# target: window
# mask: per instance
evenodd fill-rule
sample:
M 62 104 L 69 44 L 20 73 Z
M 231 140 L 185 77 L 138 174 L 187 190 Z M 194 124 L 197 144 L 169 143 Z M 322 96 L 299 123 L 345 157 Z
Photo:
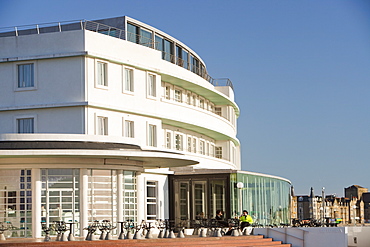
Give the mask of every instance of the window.
M 140 44 L 147 47 L 152 47 L 152 32 L 145 30 L 141 28 L 140 29 Z
M 131 69 L 127 69 L 126 67 L 125 72 L 125 77 L 124 86 L 124 90 L 127 91 L 133 92 L 134 90 L 133 72 L 133 70 Z
M 215 107 L 215 114 L 216 114 L 220 116 L 222 116 L 222 108 L 220 107 Z
M 197 141 L 194 137 L 193 139 L 193 152 L 196 153 L 197 151 Z
M 157 137 L 156 129 L 156 125 L 153 125 L 149 124 L 148 133 L 148 145 L 154 147 L 158 146 L 157 145 L 157 140 L 155 139 L 157 139 L 156 135 Z
M 175 89 L 175 101 L 178 102 L 182 102 L 182 91 L 178 89 Z
M 203 109 L 204 109 L 204 99 L 200 99 L 199 103 L 200 101 L 199 107 Z
M 188 93 L 187 96 L 187 104 L 190 105 L 191 105 L 191 93 Z
M 127 25 L 127 40 L 134 43 L 138 43 L 138 39 L 139 35 L 138 36 L 139 29 L 138 27 L 129 23 Z
M 174 62 L 173 59 L 173 42 L 169 41 L 165 39 L 163 41 L 163 59 L 170 62 Z
M 188 137 L 187 142 L 188 148 L 187 146 L 187 151 L 190 152 L 191 152 L 192 138 L 190 137 Z
M 215 154 L 216 158 L 222 159 L 222 147 L 215 147 Z
M 148 77 L 148 95 L 151 96 L 156 97 L 156 80 L 155 75 L 153 75 L 149 74 Z
M 100 135 L 108 135 L 108 119 L 109 118 L 105 117 L 98 116 L 97 119 L 97 134 Z
M 165 86 L 165 99 L 169 100 L 170 98 L 170 86 Z
M 215 156 L 215 145 L 213 144 L 211 144 L 210 152 L 210 156 L 213 157 Z
M 200 149 L 200 153 L 204 155 L 205 153 L 205 142 L 204 141 L 200 141 L 199 145 L 200 143 L 199 147 Z
M 125 137 L 134 138 L 134 123 L 133 121 L 125 120 L 124 124 L 125 126 L 124 125 L 125 131 Z
M 196 106 L 196 96 L 194 95 L 192 96 L 193 102 L 193 106 Z
M 189 69 L 188 62 L 188 52 L 184 50 L 182 50 L 182 54 L 183 66 L 185 69 Z
M 108 86 L 107 79 L 107 64 L 102 62 L 97 62 L 97 85 L 102 86 Z
M 183 149 L 182 144 L 182 135 L 180 134 L 176 134 L 175 139 L 176 150 L 181 150 Z
M 18 80 L 17 87 L 20 88 L 25 88 L 34 87 L 34 64 L 32 63 L 30 64 L 21 64 L 17 65 L 18 75 Z
M 167 149 L 171 149 L 172 147 L 171 132 L 166 132 L 166 147 Z
M 155 36 L 155 49 L 161 51 L 163 51 L 163 38 L 159 36 Z
M 17 119 L 17 133 L 34 133 L 34 118 L 20 118 L 22 119 Z
M 157 209 L 157 189 L 158 191 L 157 181 L 147 181 L 146 196 L 146 201 L 147 209 L 146 207 L 147 220 L 155 220 L 158 218 L 157 215 L 158 210 Z

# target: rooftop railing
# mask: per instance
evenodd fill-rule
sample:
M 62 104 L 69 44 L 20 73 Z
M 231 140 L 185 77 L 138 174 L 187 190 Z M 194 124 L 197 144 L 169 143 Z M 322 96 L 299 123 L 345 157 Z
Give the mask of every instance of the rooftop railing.
M 10 27 L 0 28 L 0 37 L 22 36 L 24 35 L 37 34 L 78 30 L 87 30 L 99 33 L 120 39 L 125 40 L 155 49 L 157 48 L 157 44 L 153 39 L 126 31 L 125 30 L 92 21 L 84 20 L 73 20 L 75 21 L 70 21 L 46 23 L 41 24 L 25 25 L 14 27 Z M 209 82 L 215 86 L 230 86 L 233 90 L 233 83 L 227 78 L 216 79 L 211 77 L 207 72 L 204 66 L 199 66 L 172 54 L 162 51 L 162 59 L 168 61 L 193 72 Z

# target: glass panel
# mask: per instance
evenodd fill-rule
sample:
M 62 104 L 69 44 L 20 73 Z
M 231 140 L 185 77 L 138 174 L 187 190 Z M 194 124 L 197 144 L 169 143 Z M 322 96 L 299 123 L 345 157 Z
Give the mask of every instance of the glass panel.
M 140 44 L 147 47 L 152 47 L 152 32 L 150 32 L 141 28 L 140 31 Z
M 163 46 L 163 38 L 159 37 L 160 36 L 155 36 L 155 49 L 160 51 L 164 51 Z
M 195 214 L 196 214 L 196 218 L 199 218 L 203 216 L 207 216 L 206 199 L 206 182 L 204 181 L 200 181 L 198 182 L 194 182 L 193 187 L 193 206 Z
M 24 64 L 16 66 L 18 67 L 18 88 L 33 87 L 34 87 L 34 64 Z
M 127 23 L 127 40 L 135 43 L 138 43 L 138 27 L 135 26 L 129 23 Z
M 6 237 L 32 237 L 32 191 L 31 184 L 25 187 L 21 181 L 30 181 L 31 177 L 31 170 L 2 170 L 0 174 L 0 212 L 2 212 L 0 215 L 0 222 L 10 222 L 13 227 L 12 235 Z

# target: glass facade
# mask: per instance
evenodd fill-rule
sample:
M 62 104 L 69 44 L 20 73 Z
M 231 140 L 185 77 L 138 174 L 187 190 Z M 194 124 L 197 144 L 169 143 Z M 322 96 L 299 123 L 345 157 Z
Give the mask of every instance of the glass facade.
M 31 170 L 21 169 L 23 170 L 16 169 L 14 170 L 1 170 L 0 177 L 0 222 L 7 222 L 12 224 L 13 228 L 12 232 L 7 231 L 5 234 L 10 234 L 5 237 L 32 237 L 32 193 Z
M 4 222 L 12 225 L 11 231 L 5 231 L 5 237 L 32 237 L 37 233 L 32 231 L 41 223 L 45 223 L 49 225 L 56 221 L 63 221 L 67 223 L 73 223 L 73 231 L 75 236 L 80 236 L 82 229 L 87 225 L 81 225 L 82 219 L 84 215 L 89 223 L 98 220 L 110 220 L 115 226 L 120 221 L 129 221 L 137 222 L 137 199 L 136 172 L 111 169 L 81 169 L 86 171 L 82 172 L 78 168 L 72 169 L 32 169 L 32 174 L 30 169 L 2 169 L 0 173 L 0 222 Z M 86 210 L 82 207 L 83 196 L 88 203 Z M 82 177 L 86 177 L 85 183 L 85 187 L 83 187 Z M 39 218 L 34 223 L 32 220 L 35 216 Z M 51 231 L 50 235 L 56 235 L 56 231 Z M 45 234 L 42 232 L 38 232 L 39 237 Z M 117 235 L 117 230 L 112 233 Z M 41 211 L 36 213 L 36 209 Z M 39 192 L 34 190 L 38 188 Z M 33 199 L 35 195 L 38 197 Z
M 236 216 L 241 214 L 242 210 L 247 210 L 254 220 L 254 224 L 263 226 L 272 225 L 277 226 L 283 224 L 290 224 L 290 216 L 291 184 L 287 181 L 272 177 L 239 173 L 235 173 L 230 175 L 231 191 L 231 206 L 232 214 Z M 242 186 L 237 187 L 236 183 L 242 183 Z
M 232 218 L 239 217 L 245 208 L 253 218 L 255 225 L 262 226 L 290 224 L 290 191 L 291 185 L 289 181 L 275 177 L 264 176 L 238 172 L 238 173 L 209 174 L 189 175 L 169 175 L 170 187 L 170 218 L 175 220 L 176 224 L 187 222 L 191 223 L 194 220 L 205 218 L 209 219 L 214 217 L 217 210 L 224 211 L 225 218 Z

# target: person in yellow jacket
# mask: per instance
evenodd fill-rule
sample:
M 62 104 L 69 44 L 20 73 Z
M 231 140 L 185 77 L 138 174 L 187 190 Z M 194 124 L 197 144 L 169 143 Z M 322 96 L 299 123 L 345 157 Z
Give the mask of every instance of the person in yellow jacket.
M 249 215 L 247 210 L 243 210 L 243 214 L 242 215 L 239 219 L 240 223 L 241 223 L 240 227 L 242 228 L 240 229 L 244 229 L 244 227 L 250 226 L 253 222 L 253 218 Z

